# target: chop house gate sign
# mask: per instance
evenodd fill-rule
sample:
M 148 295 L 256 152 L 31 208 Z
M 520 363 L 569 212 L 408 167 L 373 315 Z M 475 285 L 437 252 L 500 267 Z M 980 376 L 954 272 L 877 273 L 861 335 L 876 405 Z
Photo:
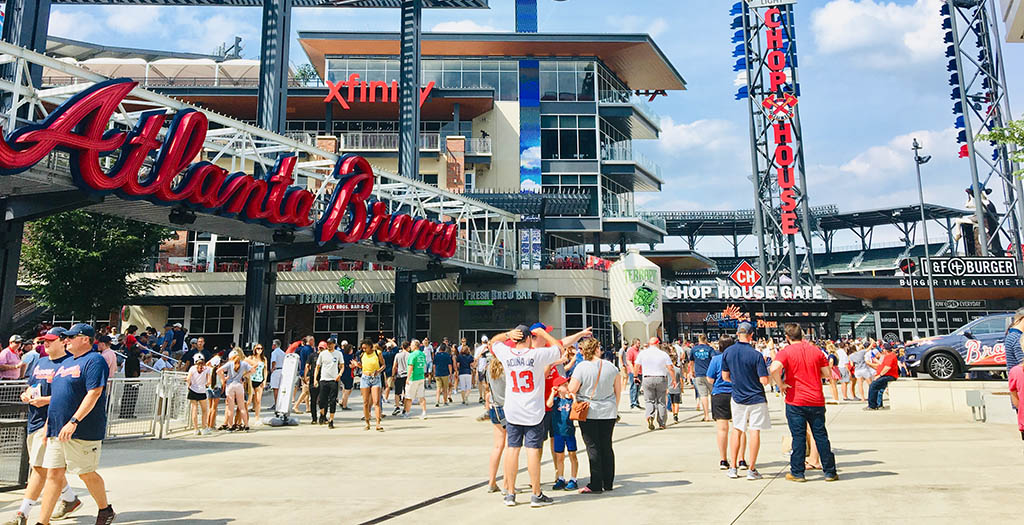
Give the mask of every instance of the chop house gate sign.
M 206 114 L 189 108 L 175 113 L 162 142 L 158 137 L 168 117 L 164 110 L 144 112 L 131 132 L 108 129 L 110 118 L 138 83 L 127 79 L 115 79 L 95 84 L 60 105 L 45 120 L 16 129 L 5 139 L 0 139 L 0 175 L 11 175 L 26 171 L 57 149 L 71 154 L 71 174 L 75 186 L 94 194 L 115 194 L 126 199 L 139 199 L 162 205 L 183 206 L 209 213 L 263 224 L 274 229 L 300 229 L 312 226 L 315 239 L 322 245 L 351 243 L 371 239 L 397 247 L 427 252 L 443 259 L 455 254 L 459 225 L 387 212 L 386 202 L 369 202 L 375 177 L 368 162 L 360 156 L 346 155 L 339 159 L 332 173 L 337 182 L 325 213 L 314 221 L 310 215 L 316 196 L 305 188 L 292 185 L 296 156 L 282 155 L 265 179 L 240 172 L 232 173 L 210 162 L 192 162 L 202 150 L 208 129 Z M 117 151 L 116 161 L 107 172 L 102 169 L 100 158 Z M 155 152 L 155 159 L 149 172 L 140 178 L 145 159 Z

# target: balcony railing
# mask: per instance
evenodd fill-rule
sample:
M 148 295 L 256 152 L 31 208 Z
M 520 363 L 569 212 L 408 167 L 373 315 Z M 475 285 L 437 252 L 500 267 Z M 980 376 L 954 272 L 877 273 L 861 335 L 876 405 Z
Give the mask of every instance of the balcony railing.
M 340 148 L 342 152 L 363 151 L 398 151 L 399 147 L 400 137 L 399 133 L 344 133 L 340 134 L 341 141 Z M 420 149 L 424 151 L 440 151 L 440 135 L 436 133 L 420 133 Z
M 147 265 L 146 271 L 158 273 L 217 273 L 242 272 L 247 271 L 248 257 L 225 257 L 217 256 L 212 259 L 203 258 L 160 256 L 151 258 Z M 313 256 L 277 263 L 277 271 L 282 272 L 313 271 L 346 271 L 371 270 L 388 270 L 392 267 L 360 261 L 351 261 L 335 259 L 319 256 Z
M 603 90 L 599 92 L 599 100 L 600 104 L 623 105 L 631 105 L 646 118 L 657 126 L 660 125 L 660 116 L 644 101 L 634 95 L 633 91 L 627 90 Z
M 634 193 L 627 193 L 617 194 L 605 192 L 602 197 L 602 216 L 608 218 L 637 217 L 635 206 Z
M 633 150 L 631 141 L 623 141 L 612 143 L 604 143 L 601 147 L 601 160 L 606 161 L 627 161 L 635 163 L 650 173 L 653 173 L 658 179 L 662 178 L 661 167 L 651 159 L 640 153 Z
M 179 77 L 167 78 L 154 75 L 149 77 L 130 77 L 142 87 L 225 87 L 248 88 L 259 88 L 259 77 L 230 78 L 226 76 L 218 77 Z M 61 75 L 43 76 L 42 85 L 48 87 L 55 87 L 87 82 L 77 77 Z M 295 88 L 302 87 L 320 87 L 324 85 L 318 79 L 306 82 L 291 78 L 288 82 L 289 87 Z
M 486 138 L 465 138 L 465 155 L 488 156 L 492 155 L 492 145 L 490 137 Z M 441 145 L 445 148 L 445 152 L 447 152 L 447 142 Z

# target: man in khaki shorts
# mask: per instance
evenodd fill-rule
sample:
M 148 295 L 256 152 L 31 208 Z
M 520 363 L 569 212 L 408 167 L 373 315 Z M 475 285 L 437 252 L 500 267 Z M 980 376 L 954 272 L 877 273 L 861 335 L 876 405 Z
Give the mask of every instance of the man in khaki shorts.
M 95 331 L 91 325 L 79 322 L 66 332 L 68 356 L 58 366 L 53 376 L 46 428 L 47 443 L 42 466 L 48 470 L 40 513 L 39 523 L 46 525 L 50 523 L 51 516 L 66 472 L 78 475 L 85 484 L 98 507 L 96 525 L 107 525 L 113 522 L 116 515 L 107 500 L 105 482 L 96 471 L 99 463 L 102 440 L 105 435 L 107 419 L 106 411 L 107 397 L 106 390 L 109 368 L 101 354 L 93 350 Z
M 26 525 L 30 508 L 37 503 L 46 480 L 46 470 L 42 467 L 46 448 L 46 424 L 50 394 L 50 384 L 56 369 L 66 356 L 63 335 L 66 329 L 58 327 L 52 329 L 41 337 L 48 356 L 40 358 L 32 373 L 27 377 L 28 387 L 21 396 L 21 401 L 29 405 L 27 433 L 27 447 L 29 455 L 29 464 L 32 468 L 26 489 L 25 495 L 15 516 L 3 525 Z M 70 488 L 65 479 L 61 479 L 62 486 L 60 506 L 53 519 L 62 519 L 80 507 L 82 503 Z

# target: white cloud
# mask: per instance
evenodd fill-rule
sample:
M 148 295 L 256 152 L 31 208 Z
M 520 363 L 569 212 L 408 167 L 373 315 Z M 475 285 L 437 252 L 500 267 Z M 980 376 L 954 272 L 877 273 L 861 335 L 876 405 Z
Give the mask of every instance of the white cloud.
M 541 149 L 538 145 L 527 149 L 521 152 L 521 169 L 531 170 L 536 169 L 540 169 L 541 165 Z
M 662 131 L 658 145 L 661 150 L 674 155 L 690 149 L 718 150 L 736 146 L 739 142 L 731 122 L 718 119 L 705 119 L 697 120 L 691 123 L 675 123 L 671 117 L 663 116 L 660 123 Z
M 480 24 L 475 21 L 467 19 L 441 22 L 433 26 L 431 31 L 438 32 L 469 33 L 498 32 L 501 29 L 488 25 Z
M 842 54 L 851 56 L 859 66 L 878 69 L 890 69 L 937 60 L 943 56 L 944 46 L 941 16 L 939 12 L 943 0 L 915 0 L 911 6 L 880 0 L 832 0 L 812 14 L 812 27 L 819 52 L 823 54 Z
M 525 179 L 521 181 L 521 185 L 520 190 L 522 191 L 534 193 L 542 193 L 542 186 L 534 180 L 529 179 Z
M 50 15 L 48 31 L 49 34 L 79 40 L 85 40 L 96 34 L 96 28 L 100 26 L 97 20 L 93 16 L 83 13 L 80 11 L 70 12 L 58 9 L 54 9 Z
M 657 37 L 670 27 L 665 19 L 660 17 L 652 19 L 636 15 L 626 15 L 624 16 L 609 16 L 605 17 L 606 23 L 611 26 L 616 27 L 615 32 L 630 33 L 644 33 L 648 34 L 652 37 Z
M 956 138 L 957 129 L 952 128 L 939 131 L 920 130 L 893 138 L 887 145 L 875 146 L 870 148 L 839 167 L 840 172 L 857 177 L 862 181 L 878 180 L 906 174 L 913 168 L 911 146 L 913 139 L 917 138 L 926 151 L 937 152 L 957 151 Z
M 176 9 L 173 25 L 176 29 L 175 35 L 177 40 L 173 45 L 165 44 L 164 46 L 177 50 L 204 53 L 212 53 L 223 43 L 232 43 L 234 36 L 242 36 L 244 49 L 242 55 L 246 57 L 258 57 L 261 41 L 258 28 L 259 19 L 253 20 L 230 15 L 238 8 L 223 8 L 228 10 L 210 8 L 201 9 Z
M 130 34 L 147 33 L 152 36 L 164 33 L 164 27 L 160 20 L 163 8 L 155 6 L 128 6 L 112 7 L 108 6 L 103 9 L 106 24 L 111 31 Z

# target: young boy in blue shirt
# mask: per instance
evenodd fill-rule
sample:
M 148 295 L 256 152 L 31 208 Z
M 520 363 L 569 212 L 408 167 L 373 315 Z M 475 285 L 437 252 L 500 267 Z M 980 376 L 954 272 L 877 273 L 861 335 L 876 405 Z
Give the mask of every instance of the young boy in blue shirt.
M 574 397 L 568 392 L 567 387 L 568 378 L 559 375 L 554 381 L 546 403 L 548 408 L 553 408 L 552 417 L 554 459 L 557 480 L 552 490 L 574 490 L 578 489 L 577 478 L 578 469 L 577 448 L 578 450 L 575 434 L 575 425 L 569 417 Z M 566 450 L 570 459 L 572 476 L 567 483 L 564 477 Z

